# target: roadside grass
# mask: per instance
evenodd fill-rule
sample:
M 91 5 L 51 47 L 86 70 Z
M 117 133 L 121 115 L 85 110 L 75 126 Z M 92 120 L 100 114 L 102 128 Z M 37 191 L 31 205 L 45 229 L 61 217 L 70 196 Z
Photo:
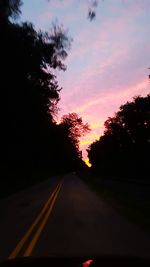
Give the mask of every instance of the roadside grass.
M 85 174 L 79 175 L 82 180 L 87 183 L 91 190 L 95 192 L 105 201 L 117 211 L 121 216 L 125 216 L 131 221 L 140 226 L 146 230 L 150 230 L 150 183 L 140 183 L 126 181 L 119 179 L 119 180 L 101 177 L 97 177 L 93 174 L 89 173 Z

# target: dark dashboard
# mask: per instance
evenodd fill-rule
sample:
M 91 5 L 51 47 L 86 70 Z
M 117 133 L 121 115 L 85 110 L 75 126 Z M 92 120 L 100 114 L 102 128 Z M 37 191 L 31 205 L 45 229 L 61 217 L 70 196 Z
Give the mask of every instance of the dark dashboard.
M 129 266 L 150 266 L 150 261 L 149 259 L 145 259 L 133 257 L 119 256 L 103 256 L 101 257 L 93 257 L 85 258 L 87 257 L 73 258 L 41 258 L 43 257 L 37 258 L 28 257 L 26 258 L 20 258 L 13 260 L 9 260 L 2 262 L 1 261 L 0 267 L 58 267 L 101 267 L 105 266 L 105 267 L 113 265 L 114 266 L 118 266 L 122 267 Z

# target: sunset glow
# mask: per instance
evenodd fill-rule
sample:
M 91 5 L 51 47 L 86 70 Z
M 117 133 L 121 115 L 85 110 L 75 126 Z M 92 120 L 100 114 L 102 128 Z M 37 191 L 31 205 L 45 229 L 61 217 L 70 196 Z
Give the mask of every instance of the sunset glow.
M 88 158 L 86 159 L 84 159 L 84 161 L 88 167 L 91 167 L 92 166 L 91 163 L 90 163 Z
M 60 110 L 58 116 L 58 120 L 62 115 L 75 112 L 82 116 L 84 122 L 88 122 L 91 126 L 91 132 L 80 140 L 80 144 L 86 164 L 88 163 L 86 150 L 91 143 L 96 140 L 103 134 L 105 121 L 109 116 L 113 116 L 120 106 L 126 102 L 131 101 L 134 96 L 139 95 L 146 96 L 149 92 L 149 85 L 147 75 L 149 74 L 148 69 L 150 62 L 149 46 L 150 38 L 150 15 L 149 17 L 150 4 L 150 0 L 138 0 L 134 1 L 128 0 L 107 0 L 103 1 L 99 0 L 99 3 L 95 20 L 91 22 L 87 19 L 87 1 L 68 0 L 60 1 L 58 0 L 46 2 L 48 1 L 33 0 L 32 5 L 30 0 L 24 1 L 22 20 L 26 19 L 33 22 L 37 28 L 44 30 L 49 30 L 52 21 L 57 20 L 64 25 L 64 28 L 69 29 L 69 33 L 73 38 L 72 48 L 66 61 L 67 71 L 63 73 L 57 73 L 58 79 L 60 84 L 63 88 L 60 95 L 61 99 L 59 103 Z M 35 7 L 31 9 L 31 5 Z

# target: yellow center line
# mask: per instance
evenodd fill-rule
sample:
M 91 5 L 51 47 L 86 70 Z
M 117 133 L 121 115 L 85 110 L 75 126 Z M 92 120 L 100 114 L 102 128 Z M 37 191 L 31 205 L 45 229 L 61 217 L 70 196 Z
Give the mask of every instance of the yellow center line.
M 52 201 L 48 210 L 43 219 L 43 220 L 40 225 L 31 241 L 29 245 L 24 254 L 25 258 L 26 257 L 30 256 L 38 240 L 39 239 L 42 232 L 47 222 L 52 210 L 55 203 L 60 190 L 62 186 L 62 182 L 59 186 L 59 187 L 53 199 L 52 200 Z
M 25 243 L 30 236 L 32 232 L 40 221 L 42 217 L 46 211 L 50 203 L 58 189 L 61 183 L 62 182 L 59 182 L 52 194 L 50 196 L 48 200 L 41 211 L 39 215 L 35 220 L 26 233 L 23 237 L 19 242 L 15 248 L 9 256 L 8 259 L 12 259 L 16 258 Z

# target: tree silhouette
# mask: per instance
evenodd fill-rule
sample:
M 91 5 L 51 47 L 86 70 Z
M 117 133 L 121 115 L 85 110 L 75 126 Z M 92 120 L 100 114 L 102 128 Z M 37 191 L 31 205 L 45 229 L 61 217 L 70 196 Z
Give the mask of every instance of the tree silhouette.
M 20 9 L 21 1 L 13 1 L 1 1 L 1 10 L 6 10 L 5 15 L 0 17 L 2 23 L 0 23 L 1 43 L 0 55 L 1 61 L 1 74 L 0 78 L 1 94 L 1 105 L 0 105 L 2 117 L 1 122 L 1 160 L 0 164 L 1 168 L 5 172 L 15 172 L 20 170 L 24 172 L 43 170 L 58 171 L 72 169 L 77 166 L 76 162 L 82 162 L 81 156 L 76 150 L 76 144 L 74 144 L 64 126 L 55 124 L 54 115 L 58 110 L 59 93 L 61 89 L 58 84 L 56 75 L 54 74 L 54 70 L 65 70 L 66 68 L 64 61 L 70 48 L 71 41 L 64 30 L 62 26 L 52 24 L 51 32 L 36 31 L 31 23 L 25 23 L 19 24 L 11 18 L 20 13 Z M 72 166 L 68 166 L 69 161 L 65 160 L 72 158 Z
M 64 155 L 63 158 L 66 159 L 64 162 L 67 162 L 68 166 L 70 166 L 70 170 L 81 169 L 84 167 L 85 163 L 83 163 L 82 158 L 82 154 L 79 148 L 79 142 L 80 137 L 86 134 L 90 131 L 89 125 L 86 123 L 84 124 L 81 117 L 77 116 L 79 115 L 75 113 L 71 113 L 67 115 L 65 115 L 63 116 L 59 125 L 58 126 L 60 127 L 61 131 L 60 131 L 64 141 L 60 146 L 62 145 L 64 146 L 62 150 Z
M 95 170 L 103 172 L 104 174 L 115 175 L 122 175 L 137 177 L 149 176 L 149 168 L 150 138 L 150 94 L 146 97 L 142 97 L 138 96 L 133 99 L 133 102 L 128 102 L 120 107 L 119 111 L 117 112 L 113 118 L 109 118 L 105 123 L 105 129 L 104 134 L 99 141 L 94 142 L 88 149 L 88 154 L 92 165 Z
M 61 120 L 61 124 L 65 127 L 69 134 L 68 134 L 72 141 L 76 146 L 77 149 L 79 149 L 79 138 L 84 135 L 88 133 L 90 131 L 90 127 L 89 127 L 88 123 L 84 124 L 81 117 L 77 116 L 79 115 L 75 113 L 69 113 L 71 114 L 64 115 Z
M 10 17 L 14 19 L 15 19 L 19 16 L 21 12 L 20 10 L 22 3 L 22 1 L 20 0 L 7 0 L 3 1 L 0 1 L 0 21 L 5 20 L 3 21 L 8 22 L 8 21 Z

